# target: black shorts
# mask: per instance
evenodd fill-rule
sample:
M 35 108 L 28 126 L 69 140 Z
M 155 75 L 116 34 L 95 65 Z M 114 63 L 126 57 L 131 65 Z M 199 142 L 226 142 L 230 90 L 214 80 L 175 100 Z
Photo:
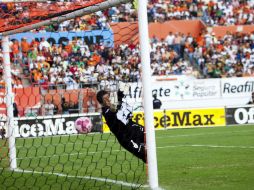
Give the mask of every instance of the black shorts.
M 146 156 L 145 143 L 144 139 L 145 139 L 144 129 L 143 126 L 140 125 L 135 123 L 130 123 L 128 126 L 128 131 L 124 137 L 123 139 L 119 139 L 120 144 L 127 150 L 137 157 L 143 160 L 143 162 L 146 162 Z

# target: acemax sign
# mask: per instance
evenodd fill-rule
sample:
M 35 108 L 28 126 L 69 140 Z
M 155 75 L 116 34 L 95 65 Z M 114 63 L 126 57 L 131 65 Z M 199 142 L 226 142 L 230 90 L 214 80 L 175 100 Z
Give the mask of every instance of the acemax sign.
M 206 109 L 198 109 L 178 110 L 174 110 L 158 111 L 154 111 L 154 126 L 156 129 L 167 128 L 177 128 L 198 127 L 204 127 L 225 126 L 226 122 L 225 121 L 225 109 L 223 108 L 208 108 Z M 138 123 L 143 126 L 145 125 L 144 122 L 144 112 L 135 112 L 134 111 L 132 120 L 137 123 Z M 103 131 L 105 132 L 109 132 L 109 129 L 105 122 L 104 124 L 103 122 Z
M 161 111 L 155 111 L 154 114 L 154 124 L 155 128 L 178 128 L 185 127 L 206 126 L 224 126 L 225 124 L 225 113 L 224 108 L 209 108 L 207 109 L 200 109 L 178 110 L 166 110 L 165 112 Z M 133 118 L 134 121 L 142 125 L 144 125 L 144 113 L 142 112 L 135 112 Z
M 50 117 L 46 116 L 47 117 L 27 118 L 22 118 L 15 120 L 14 121 L 14 125 L 15 137 L 20 137 L 24 138 L 29 137 L 40 137 L 47 136 L 64 135 L 77 134 L 76 127 L 75 129 L 74 123 L 79 117 L 83 117 L 85 116 L 90 118 L 93 125 L 92 132 L 101 132 L 102 128 L 101 120 L 101 116 L 102 115 L 94 113 L 96 114 L 74 114 L 66 116 L 60 116 L 62 115 Z M 1 120 L 0 125 L 1 129 L 2 127 L 6 128 L 5 122 Z

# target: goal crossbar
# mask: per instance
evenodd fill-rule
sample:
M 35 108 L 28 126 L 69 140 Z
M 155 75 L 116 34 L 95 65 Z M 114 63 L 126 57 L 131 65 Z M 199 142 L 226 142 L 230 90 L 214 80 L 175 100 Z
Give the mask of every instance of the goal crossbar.
M 46 2 L 49 0 L 0 0 L 0 3 L 16 3 L 31 2 Z

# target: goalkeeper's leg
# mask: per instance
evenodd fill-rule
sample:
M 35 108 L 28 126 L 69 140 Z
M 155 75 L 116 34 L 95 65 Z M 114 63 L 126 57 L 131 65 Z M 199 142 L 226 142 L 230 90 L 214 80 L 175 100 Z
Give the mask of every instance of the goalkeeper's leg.
M 143 126 L 140 125 L 132 122 L 129 127 L 130 127 L 130 132 L 126 149 L 132 153 L 132 154 L 141 159 L 146 163 L 146 154 L 145 150 L 144 135 L 144 130 Z

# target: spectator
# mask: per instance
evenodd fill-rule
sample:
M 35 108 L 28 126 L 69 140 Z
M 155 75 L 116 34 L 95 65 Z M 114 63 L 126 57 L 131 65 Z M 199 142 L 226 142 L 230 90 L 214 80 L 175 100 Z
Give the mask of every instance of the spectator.
M 43 107 L 43 115 L 48 116 L 53 116 L 54 114 L 55 105 L 53 104 L 51 99 L 47 99 L 46 102 Z
M 247 104 L 251 105 L 254 104 L 254 92 L 252 92 L 251 95 L 251 99 Z
M 4 89 L 6 84 L 4 78 L 3 80 L 3 76 L 4 75 L 0 74 L 0 89 Z
M 75 113 L 79 113 L 79 107 L 78 103 L 75 103 L 71 100 L 70 99 L 69 106 L 69 112 L 70 114 Z
M 39 50 L 43 50 L 44 47 L 47 51 L 48 50 L 51 48 L 51 44 L 50 46 L 49 42 L 47 42 L 47 40 L 43 37 L 39 45 Z
M 16 102 L 14 102 L 13 105 L 13 115 L 14 117 L 18 117 L 18 112 L 19 114 L 18 108 Z
M 20 51 L 20 46 L 18 40 L 14 40 L 14 41 L 10 48 L 11 48 L 12 53 L 13 57 L 12 62 L 13 60 L 14 66 L 17 66 L 19 63 L 20 58 L 19 57 L 20 53 L 19 49 Z
M 153 94 L 153 99 L 154 97 L 153 102 L 153 109 L 160 109 L 162 105 L 161 101 L 158 99 L 156 94 Z
M 26 64 L 28 60 L 27 57 L 28 57 L 28 53 L 30 48 L 30 44 L 28 43 L 26 38 L 22 38 L 21 43 L 21 49 L 22 55 L 21 53 L 22 57 L 22 64 Z
M 5 139 L 6 131 L 4 128 L 1 128 L 0 131 L 0 135 L 1 139 Z
M 61 103 L 62 113 L 65 114 L 69 114 L 69 105 L 66 101 L 64 97 L 63 96 Z

